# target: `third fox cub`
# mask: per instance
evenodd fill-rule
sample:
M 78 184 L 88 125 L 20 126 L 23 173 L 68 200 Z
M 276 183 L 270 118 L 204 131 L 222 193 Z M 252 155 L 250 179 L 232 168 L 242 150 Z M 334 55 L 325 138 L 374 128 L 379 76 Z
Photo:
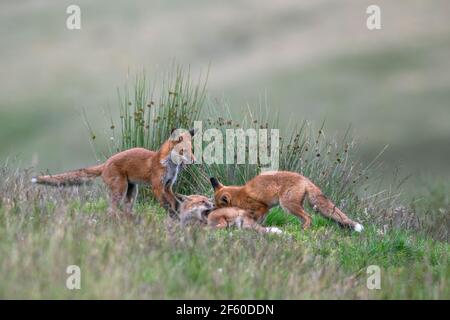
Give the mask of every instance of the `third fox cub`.
M 311 223 L 311 216 L 303 209 L 303 203 L 306 197 L 312 206 L 319 211 L 326 217 L 333 219 L 342 225 L 350 227 L 360 233 L 364 227 L 360 224 L 351 220 L 324 195 L 318 187 L 305 177 L 295 172 L 281 171 L 272 171 L 263 173 L 250 180 L 243 186 L 224 186 L 215 178 L 210 179 L 215 192 L 215 204 L 217 208 L 226 207 L 237 207 L 246 210 L 252 219 L 256 221 L 261 221 L 272 207 L 279 205 L 285 210 L 302 219 L 304 223 L 302 228 L 307 229 Z

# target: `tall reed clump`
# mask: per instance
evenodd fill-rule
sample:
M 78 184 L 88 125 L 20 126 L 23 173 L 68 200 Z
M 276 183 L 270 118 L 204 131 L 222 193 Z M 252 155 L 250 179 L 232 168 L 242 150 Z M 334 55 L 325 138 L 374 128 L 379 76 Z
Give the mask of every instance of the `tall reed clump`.
M 125 85 L 123 89 L 118 89 L 118 113 L 119 119 L 115 119 L 115 113 L 110 112 L 109 153 L 106 157 L 114 153 L 135 147 L 143 147 L 153 150 L 157 150 L 163 142 L 167 139 L 174 128 L 183 128 L 188 129 L 193 126 L 194 121 L 198 119 L 205 101 L 207 77 L 199 77 L 195 82 L 192 78 L 189 71 L 177 66 L 163 76 L 161 83 L 157 82 L 152 83 L 144 73 L 135 76 L 134 81 Z M 96 138 L 96 134 L 86 116 L 85 119 L 93 142 Z

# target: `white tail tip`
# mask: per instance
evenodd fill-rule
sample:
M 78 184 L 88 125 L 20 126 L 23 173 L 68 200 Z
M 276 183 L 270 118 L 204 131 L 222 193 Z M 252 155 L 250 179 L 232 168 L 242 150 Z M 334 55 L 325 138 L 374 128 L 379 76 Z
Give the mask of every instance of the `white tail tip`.
M 354 230 L 357 232 L 361 232 L 365 229 L 364 228 L 361 224 L 357 223 L 356 224 L 354 227 Z
M 37 179 L 36 178 L 32 178 L 31 181 L 33 184 L 36 183 L 37 183 Z
M 268 233 L 282 234 L 283 232 L 282 230 L 276 227 L 267 227 L 266 230 Z

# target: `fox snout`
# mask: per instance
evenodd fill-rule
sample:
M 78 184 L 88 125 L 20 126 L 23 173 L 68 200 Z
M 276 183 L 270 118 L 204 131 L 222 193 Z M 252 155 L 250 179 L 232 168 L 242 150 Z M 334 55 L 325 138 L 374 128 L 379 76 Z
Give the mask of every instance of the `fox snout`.
M 191 152 L 189 155 L 185 153 L 181 152 L 177 152 L 176 150 L 173 150 L 170 155 L 170 159 L 174 164 L 179 165 L 183 167 L 186 165 L 192 164 L 195 163 L 196 159 L 194 155 Z
M 202 211 L 202 215 L 203 215 L 207 217 L 212 211 L 216 209 L 216 208 L 213 202 L 212 202 L 209 201 L 204 204 L 204 210 Z

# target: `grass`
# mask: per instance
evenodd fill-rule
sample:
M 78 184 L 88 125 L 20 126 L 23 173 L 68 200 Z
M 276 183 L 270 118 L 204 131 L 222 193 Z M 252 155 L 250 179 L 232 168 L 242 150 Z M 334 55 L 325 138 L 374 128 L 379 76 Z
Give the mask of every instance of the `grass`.
M 107 203 L 102 185 L 67 189 L 53 189 L 32 186 L 28 183 L 30 174 L 4 167 L 0 184 L 0 298 L 63 298 L 188 299 L 314 299 L 318 298 L 351 299 L 381 298 L 386 299 L 448 299 L 450 295 L 449 244 L 433 240 L 407 230 L 390 229 L 384 233 L 375 225 L 368 225 L 364 233 L 356 234 L 343 229 L 315 214 L 311 230 L 302 231 L 298 222 L 278 209 L 273 210 L 265 224 L 282 226 L 288 235 L 262 235 L 247 231 L 218 231 L 181 228 L 169 220 L 164 212 L 155 204 L 139 204 L 137 214 L 142 218 L 139 224 L 111 221 L 106 214 Z M 65 286 L 67 265 L 81 266 L 81 290 L 68 290 Z M 366 268 L 370 265 L 379 265 L 381 269 L 381 290 L 368 290 Z
M 357 145 L 347 133 L 341 141 L 328 136 L 322 125 L 319 130 L 306 123 L 296 127 L 280 123 L 265 105 L 233 117 L 226 105 L 208 102 L 204 81 L 192 82 L 188 72 L 178 67 L 168 73 L 161 86 L 151 88 L 145 76 L 136 77 L 134 83 L 119 93 L 119 118 L 110 117 L 108 150 L 96 149 L 100 158 L 124 149 L 140 145 L 155 150 L 173 127 L 190 128 L 195 120 L 202 120 L 205 128 L 217 128 L 223 132 L 228 128 L 283 128 L 280 142 L 280 169 L 296 171 L 309 177 L 342 209 L 353 219 L 363 223 L 366 229 L 361 235 L 344 229 L 318 215 L 314 215 L 311 229 L 303 231 L 298 220 L 277 208 L 271 211 L 264 223 L 278 226 L 287 231 L 285 235 L 260 235 L 250 231 L 181 229 L 144 191 L 136 210 L 141 219 L 140 224 L 111 220 L 106 213 L 108 203 L 103 186 L 99 185 L 62 189 L 30 185 L 31 172 L 6 163 L 1 167 L 0 196 L 0 298 L 48 298 L 229 299 L 313 299 L 318 298 L 357 299 L 449 299 L 448 283 L 450 278 L 448 228 L 449 197 L 445 193 L 450 187 L 447 183 L 429 190 L 429 194 L 406 205 L 397 188 L 386 190 L 377 187 L 379 167 L 378 157 L 365 166 L 354 160 Z M 260 163 L 253 165 L 194 165 L 185 170 L 177 184 L 177 191 L 187 194 L 196 193 L 212 194 L 207 177 L 215 176 L 227 184 L 242 184 L 261 171 Z M 80 266 L 82 275 L 82 289 L 74 292 L 65 288 L 66 267 L 74 264 Z M 371 264 L 381 267 L 381 290 L 369 290 L 366 285 L 367 277 L 366 270 Z M 94 148 L 98 147 L 97 128 L 87 122 Z
M 171 4 L 124 5 L 104 1 L 82 4 L 86 19 L 82 33 L 68 35 L 62 20 L 64 9 L 47 2 L 39 5 L 5 8 L 2 20 L 5 32 L 0 62 L 6 76 L 0 90 L 0 158 L 20 154 L 24 168 L 32 164 L 40 170 L 67 170 L 94 162 L 73 109 L 85 107 L 89 112 L 98 160 L 122 149 L 137 145 L 155 148 L 173 126 L 190 126 L 195 117 L 211 118 L 211 126 L 220 126 L 223 120 L 248 127 L 265 125 L 269 118 L 262 111 L 242 112 L 243 106 L 267 89 L 270 105 L 280 110 L 281 122 L 268 122 L 271 128 L 285 127 L 285 119 L 292 118 L 301 125 L 282 135 L 294 139 L 296 129 L 302 136 L 290 150 L 285 139 L 281 165 L 309 176 L 350 216 L 364 223 L 367 229 L 360 235 L 353 234 L 314 214 L 313 228 L 303 233 L 297 220 L 276 208 L 265 223 L 282 227 L 290 236 L 260 236 L 250 232 L 181 230 L 169 222 L 159 207 L 143 197 L 137 211 L 142 218 L 140 225 L 116 224 L 105 216 L 107 201 L 102 186 L 65 190 L 29 186 L 30 172 L 17 168 L 16 160 L 0 169 L 0 298 L 169 298 L 449 298 L 449 277 L 450 186 L 449 181 L 421 183 L 412 180 L 413 198 L 379 180 L 378 166 L 360 174 L 365 167 L 355 162 L 355 155 L 362 155 L 368 163 L 384 143 L 392 145 L 382 157 L 392 169 L 400 158 L 405 171 L 444 178 L 448 171 L 449 102 L 448 59 L 448 22 L 443 9 L 434 4 L 413 6 L 406 12 L 401 4 L 388 6 L 391 13 L 385 22 L 388 32 L 361 42 L 359 28 L 334 28 L 343 21 L 356 21 L 348 4 L 325 4 L 274 9 L 257 1 L 235 14 L 233 4 L 218 8 L 223 14 L 217 19 L 217 3 L 199 3 L 195 8 Z M 211 61 L 217 77 L 212 82 L 215 97 L 224 94 L 232 101 L 231 111 L 189 94 L 184 95 L 186 77 L 166 77 L 165 86 L 155 87 L 146 77 L 133 79 L 121 92 L 116 118 L 108 119 L 103 130 L 98 124 L 103 117 L 96 107 L 115 94 L 113 89 L 127 67 L 146 63 L 149 70 L 167 63 L 167 52 L 183 61 L 192 61 L 197 65 Z M 217 175 L 226 183 L 241 183 L 258 172 L 257 166 L 197 166 L 185 171 L 177 185 L 178 191 L 209 193 L 208 175 Z M 146 128 L 151 121 L 180 106 L 180 96 L 190 100 L 185 123 L 161 121 L 160 129 Z M 82 291 L 70 291 L 65 288 L 65 268 L 72 263 L 82 266 Z M 367 291 L 365 268 L 372 263 L 382 267 L 382 290 Z M 334 130 L 342 130 L 351 121 L 364 144 L 356 145 L 351 137 L 334 139 Z M 327 127 L 316 146 L 319 128 L 302 124 L 304 118 L 319 121 L 327 115 Z M 404 28 L 422 20 L 427 28 Z M 197 86 L 201 94 L 203 82 L 194 82 L 187 93 Z M 203 101 L 203 114 L 191 112 Z M 168 95 L 174 87 L 178 95 Z

